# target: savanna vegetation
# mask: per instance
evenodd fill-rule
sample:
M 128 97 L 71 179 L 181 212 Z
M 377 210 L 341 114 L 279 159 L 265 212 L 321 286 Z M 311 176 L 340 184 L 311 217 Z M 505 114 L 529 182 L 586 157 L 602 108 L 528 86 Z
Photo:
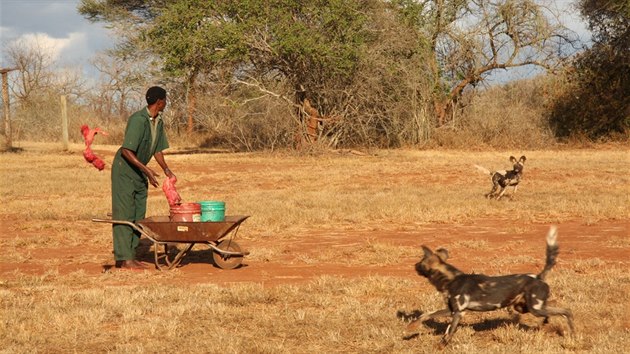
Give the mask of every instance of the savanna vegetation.
M 574 4 L 588 22 L 594 36 L 591 44 L 566 28 L 553 1 L 404 1 L 359 0 L 345 1 L 228 1 L 212 2 L 196 0 L 156 1 L 82 0 L 77 10 L 89 20 L 107 24 L 118 41 L 116 47 L 94 56 L 93 65 L 102 76 L 90 84 L 75 71 L 56 68 L 41 46 L 18 42 L 4 45 L 5 66 L 17 69 L 9 74 L 12 100 L 13 134 L 17 140 L 59 140 L 59 94 L 69 99 L 70 138 L 80 142 L 78 127 L 82 124 L 98 125 L 113 133 L 108 142 L 119 142 L 127 116 L 142 105 L 142 95 L 148 86 L 158 84 L 168 87 L 170 103 L 166 116 L 170 136 L 206 147 L 219 147 L 237 151 L 275 150 L 281 148 L 371 148 L 492 146 L 544 147 L 555 142 L 628 141 L 628 4 L 624 1 L 578 1 Z M 503 83 L 493 82 L 495 73 L 520 68 L 531 70 L 538 68 L 541 74 L 528 79 Z
M 450 248 L 453 263 L 467 271 L 491 274 L 538 271 L 542 266 L 544 227 L 559 224 L 561 257 L 548 278 L 554 303 L 573 309 L 577 332 L 570 337 L 561 318 L 546 325 L 528 315 L 518 317 L 508 311 L 467 315 L 446 352 L 497 353 L 624 352 L 630 342 L 628 312 L 630 297 L 628 222 L 630 215 L 628 20 L 628 1 L 577 0 L 575 4 L 593 31 L 593 43 L 585 45 L 561 23 L 553 1 L 469 0 L 419 1 L 408 0 L 222 1 L 180 0 L 82 0 L 77 10 L 88 19 L 110 25 L 119 44 L 92 60 L 101 77 L 91 82 L 74 70 L 58 68 L 40 45 L 15 42 L 3 46 L 3 67 L 10 67 L 11 129 L 1 131 L 16 153 L 0 153 L 0 353 L 44 352 L 337 353 L 432 353 L 448 323 L 445 318 L 430 322 L 408 341 L 399 313 L 410 314 L 442 307 L 441 295 L 412 269 L 422 244 Z M 239 234 L 239 243 L 250 251 L 243 268 L 227 271 L 211 267 L 200 249 L 184 267 L 170 271 L 127 272 L 112 270 L 111 227 L 89 221 L 111 212 L 108 168 L 101 173 L 83 161 L 80 125 L 100 126 L 109 136 L 98 135 L 93 150 L 109 164 L 122 139 L 127 116 L 142 105 L 145 89 L 155 83 L 167 87 L 170 101 L 165 116 L 171 147 L 166 158 L 178 177 L 178 189 L 184 200 L 225 199 L 230 214 L 251 214 Z M 484 199 L 491 183 L 471 165 L 508 169 L 510 154 L 526 155 L 525 177 L 516 194 L 497 202 Z M 493 83 L 496 71 L 537 67 L 541 75 L 517 81 Z M 60 94 L 68 99 L 70 146 L 63 150 L 60 144 Z M 168 215 L 168 206 L 160 189 L 150 189 L 147 215 Z M 144 244 L 141 259 L 150 259 L 150 245 Z

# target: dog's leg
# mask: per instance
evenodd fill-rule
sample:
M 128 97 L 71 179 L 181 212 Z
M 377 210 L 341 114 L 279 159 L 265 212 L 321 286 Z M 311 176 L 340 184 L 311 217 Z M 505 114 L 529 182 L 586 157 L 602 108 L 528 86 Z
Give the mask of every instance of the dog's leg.
M 567 320 L 571 333 L 574 332 L 573 319 L 572 312 L 568 309 L 556 307 L 549 307 L 545 305 L 548 297 L 549 291 L 548 285 L 546 283 L 540 282 L 541 286 L 536 289 L 537 290 L 526 295 L 527 306 L 530 312 L 537 317 L 542 317 L 547 320 L 551 316 L 562 316 Z
M 445 347 L 448 343 L 457 329 L 458 324 L 463 314 L 462 312 L 457 311 L 453 312 L 452 317 L 453 317 L 451 322 L 447 328 L 446 332 L 440 342 L 440 347 Z
M 518 185 L 514 185 L 513 187 L 513 191 L 512 192 L 509 196 L 509 199 L 512 200 L 514 199 L 516 194 L 517 188 Z
M 498 185 L 496 184 L 494 184 L 490 192 L 485 195 L 487 199 L 493 198 L 495 193 L 498 188 Z
M 496 199 L 496 200 L 500 200 L 500 199 L 503 195 L 505 193 L 506 189 L 505 187 L 501 187 L 501 189 Z
M 417 319 L 411 322 L 407 327 L 407 331 L 412 331 L 416 329 L 420 323 L 436 317 L 449 316 L 451 315 L 451 311 L 448 309 L 441 309 L 443 310 L 438 310 L 430 313 L 424 314 L 423 314 Z
M 571 334 L 574 332 L 573 317 L 572 312 L 568 309 L 556 307 L 545 307 L 544 309 L 540 310 L 533 309 L 532 313 L 537 316 L 541 317 L 545 317 L 545 321 L 551 316 L 563 316 L 567 321 Z

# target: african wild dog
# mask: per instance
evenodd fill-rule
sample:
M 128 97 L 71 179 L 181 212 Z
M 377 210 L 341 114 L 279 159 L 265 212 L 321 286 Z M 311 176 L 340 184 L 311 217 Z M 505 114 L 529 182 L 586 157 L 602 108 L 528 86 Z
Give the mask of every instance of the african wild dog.
M 513 186 L 513 195 L 516 193 L 518 185 L 522 176 L 524 164 L 527 158 L 524 155 L 517 161 L 514 156 L 510 156 L 510 160 L 513 164 L 513 169 L 508 171 L 498 171 L 492 172 L 482 166 L 474 165 L 479 170 L 491 176 L 493 186 L 491 191 L 486 194 L 486 198 L 493 198 L 496 194 L 496 199 L 499 200 L 505 192 L 508 186 Z M 499 193 L 495 192 L 500 188 Z
M 436 317 L 449 315 L 453 318 L 440 343 L 442 347 L 447 344 L 455 332 L 458 324 L 466 310 L 475 311 L 489 311 L 512 306 L 519 313 L 531 313 L 538 317 L 543 317 L 546 324 L 550 316 L 564 316 L 572 333 L 574 331 L 571 311 L 569 309 L 547 306 L 547 301 L 550 294 L 550 288 L 544 281 L 546 275 L 554 265 L 559 252 L 559 248 L 556 242 L 557 230 L 553 225 L 547 234 L 546 262 L 544 268 L 538 275 L 532 274 L 518 274 L 499 276 L 489 276 L 481 274 L 466 274 L 446 262 L 448 255 L 448 250 L 441 248 L 434 252 L 422 245 L 424 253 L 423 257 L 415 266 L 416 272 L 420 275 L 426 277 L 435 288 L 444 294 L 447 308 L 430 313 L 424 314 L 409 324 L 408 330 L 413 330 L 422 322 Z

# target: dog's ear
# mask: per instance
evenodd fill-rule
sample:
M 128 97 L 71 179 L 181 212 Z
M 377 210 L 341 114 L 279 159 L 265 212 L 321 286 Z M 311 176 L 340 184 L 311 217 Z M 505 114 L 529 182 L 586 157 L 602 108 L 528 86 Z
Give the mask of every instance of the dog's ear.
M 421 246 L 422 248 L 424 253 L 424 257 L 428 257 L 432 255 L 433 253 L 429 248 L 423 245 Z
M 523 164 L 526 160 L 526 159 L 525 155 L 524 155 L 520 157 L 519 162 L 519 163 Z
M 447 250 L 444 248 L 440 248 L 436 250 L 435 254 L 444 262 L 448 259 L 449 255 Z
M 510 156 L 509 160 L 511 160 L 509 161 L 515 164 L 517 161 L 515 157 L 514 156 Z

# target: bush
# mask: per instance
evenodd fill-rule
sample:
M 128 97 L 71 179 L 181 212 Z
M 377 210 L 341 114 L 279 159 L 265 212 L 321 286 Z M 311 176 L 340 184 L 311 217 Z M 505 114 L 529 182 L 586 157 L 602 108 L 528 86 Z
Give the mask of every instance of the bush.
M 476 92 L 469 92 L 464 98 L 464 107 L 454 121 L 453 125 L 436 129 L 434 136 L 437 145 L 459 148 L 464 148 L 474 146 L 487 146 L 499 148 L 511 147 L 528 148 L 539 148 L 553 144 L 554 140 L 545 117 L 544 100 L 544 81 L 542 77 L 533 79 L 517 81 L 505 85 L 493 87 Z

